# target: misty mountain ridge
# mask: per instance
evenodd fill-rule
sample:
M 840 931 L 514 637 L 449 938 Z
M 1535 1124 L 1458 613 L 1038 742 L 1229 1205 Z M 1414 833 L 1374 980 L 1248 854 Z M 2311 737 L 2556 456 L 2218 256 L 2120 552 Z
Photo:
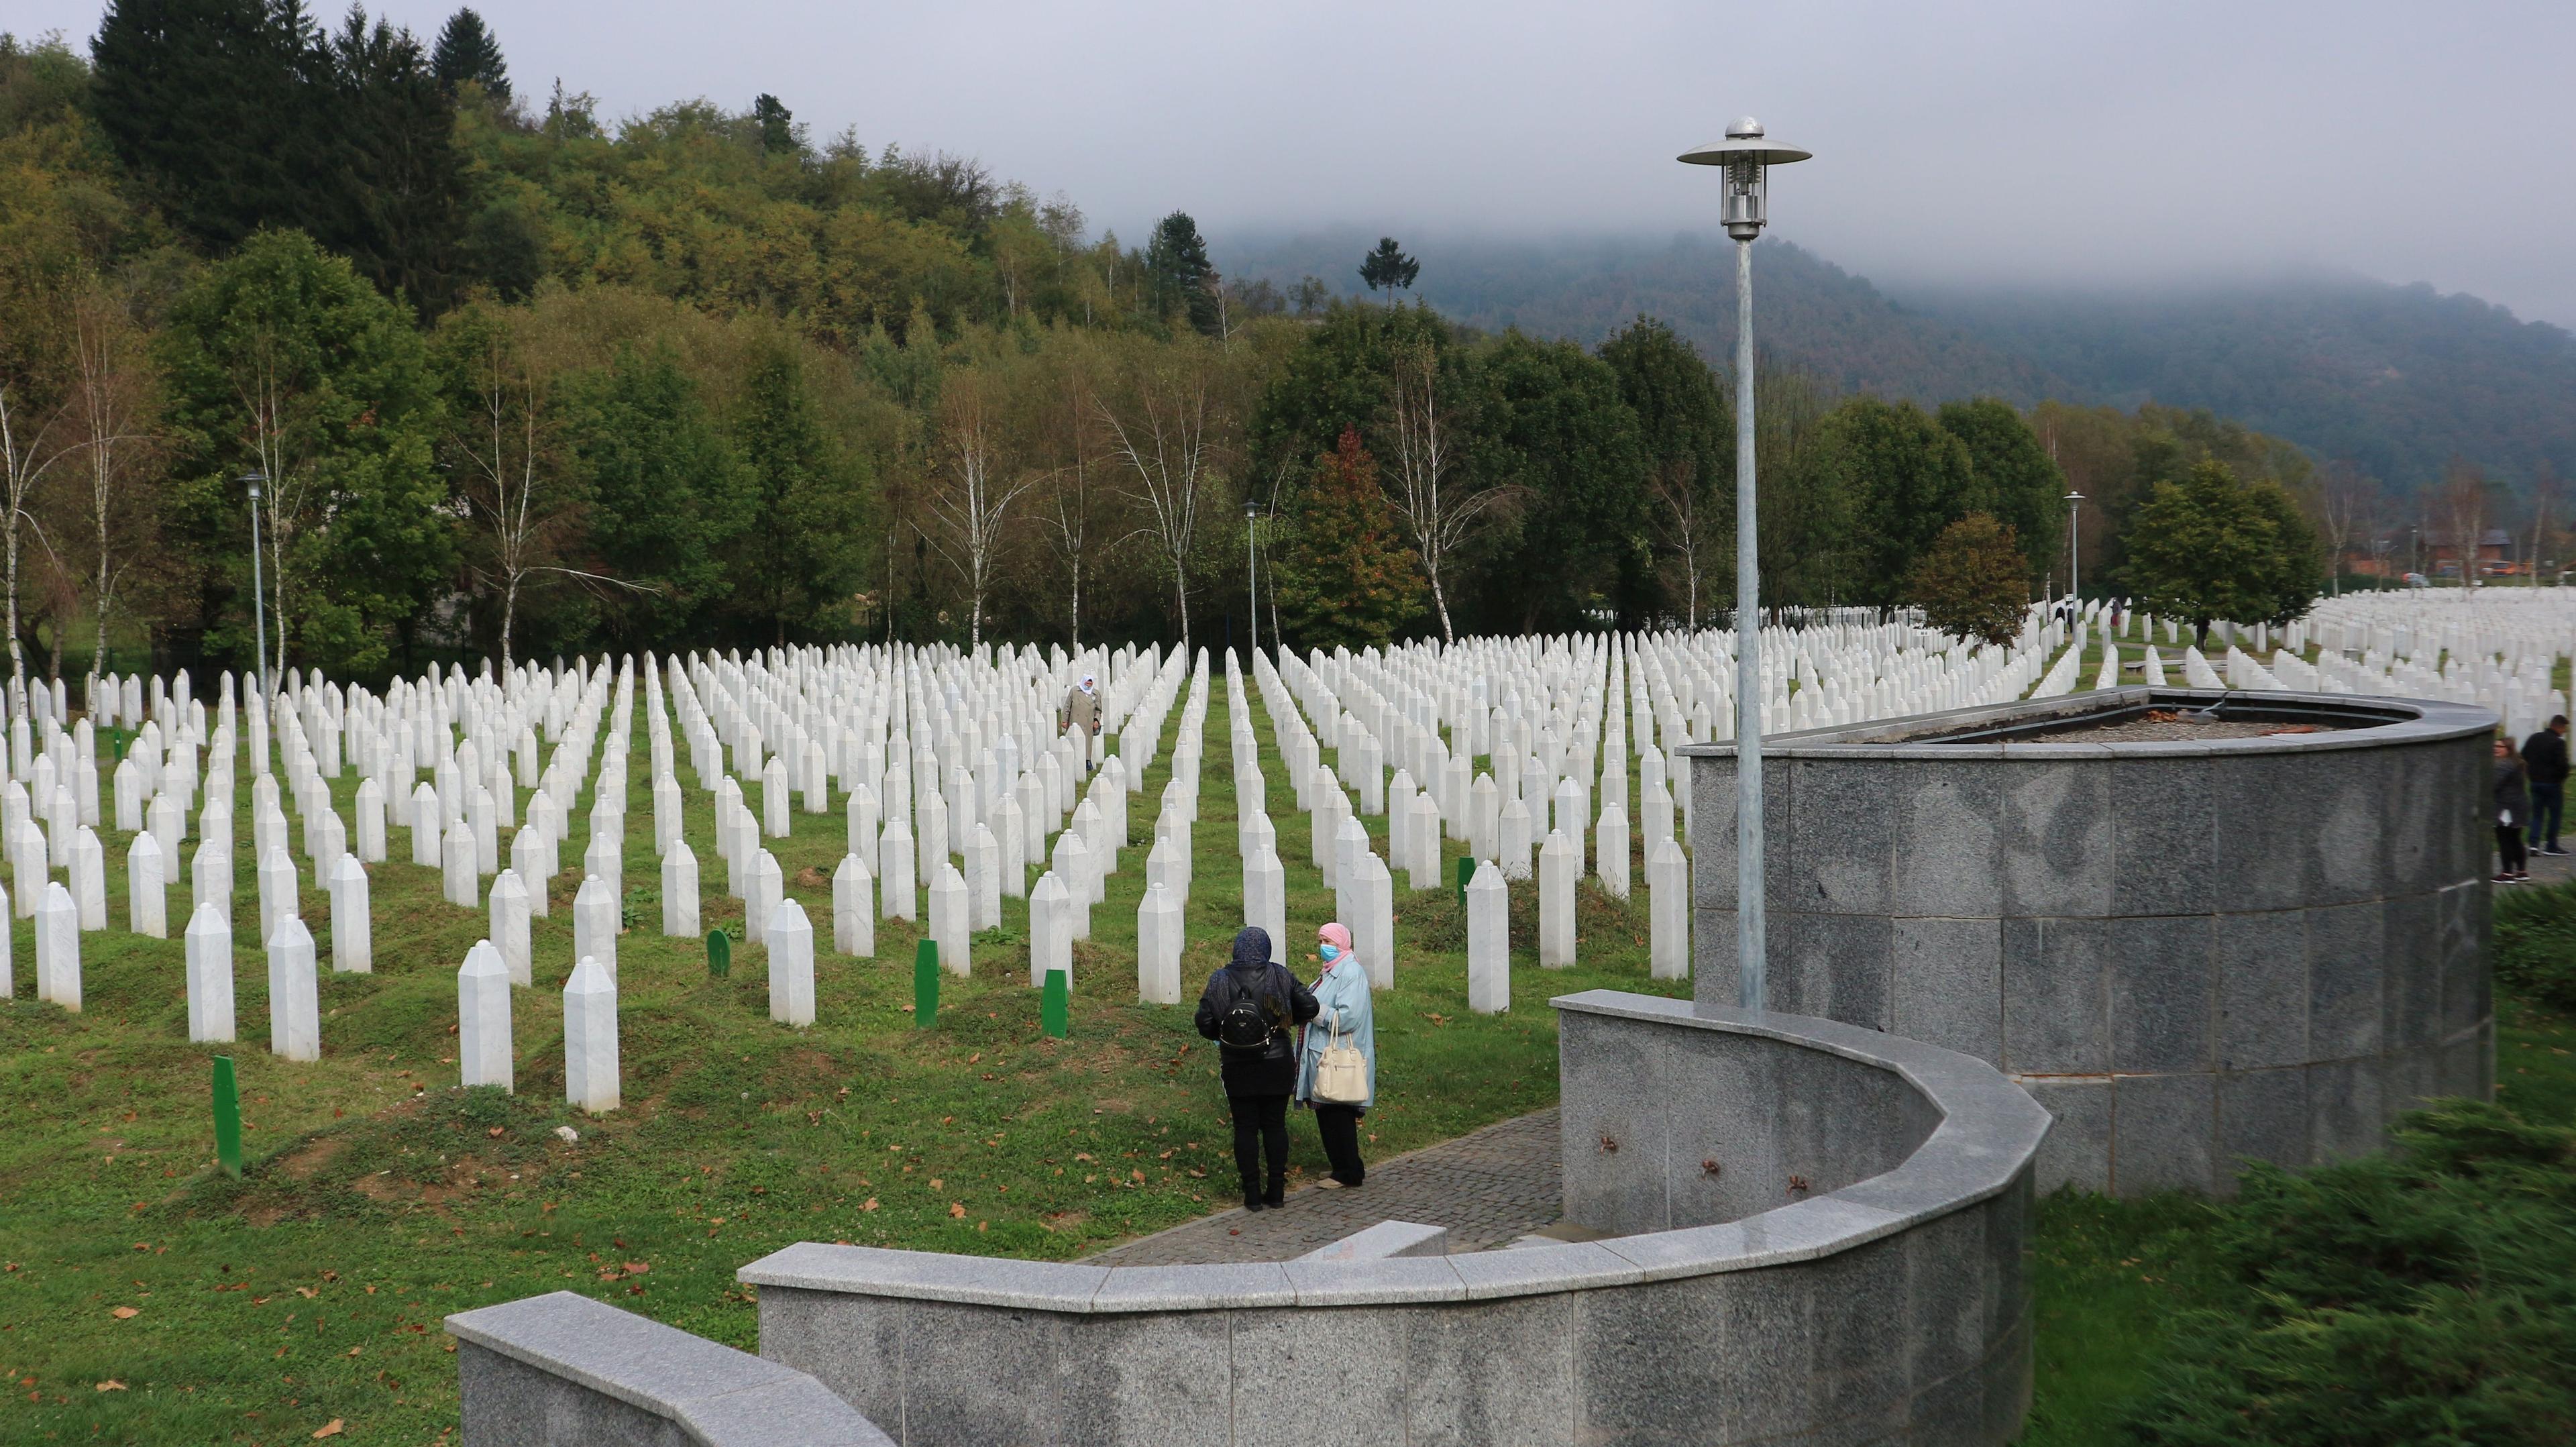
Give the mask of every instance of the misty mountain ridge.
M 2519 486 L 2541 465 L 2576 476 L 2576 335 L 2473 297 L 2317 268 L 2189 285 L 1981 287 L 1876 284 L 1794 244 L 1768 240 L 1755 247 L 1756 340 L 1765 356 L 1812 372 L 1841 388 L 1927 402 L 1993 394 L 2025 407 L 2043 398 L 2132 409 L 2142 401 L 2209 410 L 2297 443 L 2322 459 L 2347 459 L 2399 490 L 2434 482 L 2455 457 Z M 1411 250 L 1423 267 L 1414 294 L 1468 326 L 1598 342 L 1641 313 L 1662 317 L 1719 363 L 1731 359 L 1735 329 L 1732 242 L 1688 232 L 1664 242 L 1608 238 L 1541 241 L 1429 241 Z M 1355 295 L 1357 261 L 1376 236 L 1339 230 L 1220 249 L 1220 266 L 1285 286 L 1308 274 Z

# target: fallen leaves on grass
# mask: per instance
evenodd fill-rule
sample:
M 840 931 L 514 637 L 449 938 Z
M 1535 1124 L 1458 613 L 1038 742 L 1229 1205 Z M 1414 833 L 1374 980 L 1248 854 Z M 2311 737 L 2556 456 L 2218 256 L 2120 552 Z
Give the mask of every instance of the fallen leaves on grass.
M 139 1309 L 131 1306 L 119 1306 L 112 1309 L 111 1315 L 119 1320 L 130 1319 L 139 1314 Z
M 344 1428 L 344 1423 L 342 1419 L 334 1418 L 312 1434 L 313 1439 L 323 1439 L 342 1435 Z
M 952 1203 L 949 1209 L 949 1215 L 953 1218 L 964 1218 L 966 1210 L 962 1203 Z
M 95 1383 L 95 1390 L 101 1393 L 128 1390 L 127 1385 L 122 1381 L 111 1379 Z

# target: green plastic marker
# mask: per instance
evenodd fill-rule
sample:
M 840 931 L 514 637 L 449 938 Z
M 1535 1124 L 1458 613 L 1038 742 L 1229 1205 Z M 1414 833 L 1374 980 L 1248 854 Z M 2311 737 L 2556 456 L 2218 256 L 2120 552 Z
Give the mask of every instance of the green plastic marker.
M 242 1174 L 241 1122 L 234 1062 L 231 1057 L 218 1055 L 212 1061 L 212 1111 L 218 1165 L 227 1175 L 237 1178 Z
M 719 929 L 710 932 L 707 938 L 707 955 L 709 974 L 715 978 L 727 978 L 730 972 L 730 936 L 724 931 Z
M 1455 863 L 1454 871 L 1456 896 L 1458 906 L 1463 912 L 1466 893 L 1477 867 L 1477 860 L 1471 855 L 1460 857 Z
M 940 986 L 940 967 L 936 939 L 924 938 L 917 943 L 915 977 L 915 1011 L 917 1028 L 927 1028 L 935 1024 Z
M 1042 999 L 1041 1021 L 1044 1033 L 1055 1038 L 1066 1038 L 1069 1033 L 1069 977 L 1067 972 L 1060 970 L 1050 970 L 1046 973 Z

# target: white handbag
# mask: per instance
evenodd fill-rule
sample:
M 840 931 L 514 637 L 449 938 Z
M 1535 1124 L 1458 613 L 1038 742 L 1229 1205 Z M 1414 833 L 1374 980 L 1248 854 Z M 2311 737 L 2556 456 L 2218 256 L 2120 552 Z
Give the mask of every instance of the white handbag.
M 1320 1055 L 1311 1094 L 1312 1100 L 1320 1103 L 1358 1105 L 1369 1100 L 1368 1072 L 1365 1057 L 1356 1047 L 1347 1043 L 1337 1021 L 1327 1045 Z

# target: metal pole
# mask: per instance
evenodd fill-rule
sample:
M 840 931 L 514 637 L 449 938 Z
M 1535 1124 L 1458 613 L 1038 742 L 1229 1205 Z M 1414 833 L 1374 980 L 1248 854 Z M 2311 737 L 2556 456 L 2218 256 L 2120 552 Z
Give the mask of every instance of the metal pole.
M 1763 794 L 1761 767 L 1762 692 L 1760 679 L 1756 477 L 1755 473 L 1751 237 L 1738 239 L 1736 278 L 1738 325 L 1736 364 L 1736 605 L 1737 881 L 1740 1002 L 1744 1009 L 1764 1010 L 1766 993 Z
M 260 493 L 259 483 L 254 482 L 249 489 L 254 549 L 254 593 L 255 627 L 258 637 L 258 669 L 262 708 L 269 694 L 268 683 L 268 665 L 265 644 L 264 587 L 261 559 L 262 546 L 258 504 Z
M 2070 600 L 2080 606 L 2079 561 L 2080 503 L 2070 500 Z
M 1258 653 L 1258 614 L 1257 553 L 1254 510 L 1247 504 L 1246 514 L 1247 536 L 1247 571 L 1249 639 L 1248 652 L 1256 658 Z

